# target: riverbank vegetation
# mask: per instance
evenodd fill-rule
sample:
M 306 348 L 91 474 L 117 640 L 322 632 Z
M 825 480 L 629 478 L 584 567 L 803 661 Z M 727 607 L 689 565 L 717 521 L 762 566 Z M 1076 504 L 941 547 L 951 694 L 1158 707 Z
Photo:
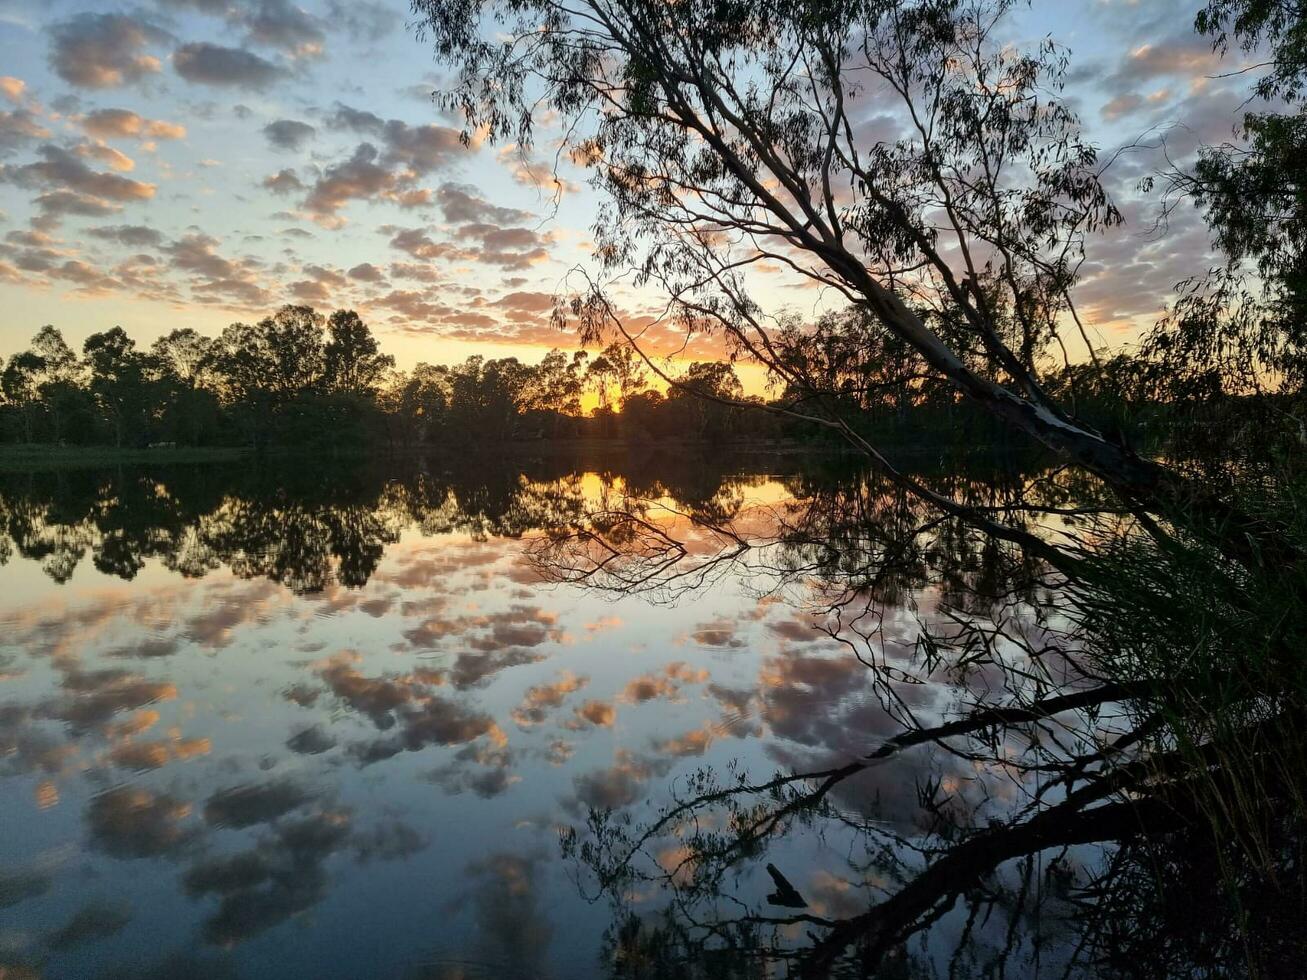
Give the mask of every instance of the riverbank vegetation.
M 774 373 L 774 387 L 761 395 L 746 395 L 732 362 L 698 361 L 667 374 L 661 365 L 652 370 L 632 347 L 619 341 L 598 352 L 552 350 L 534 364 L 508 358 L 472 357 L 455 366 L 420 364 L 410 371 L 398 370 L 366 323 L 352 310 L 323 316 L 308 306 L 286 306 L 254 324 L 236 323 L 215 339 L 181 327 L 144 348 L 119 327 L 87 338 L 79 356 L 50 324 L 0 366 L 0 456 L 9 460 L 60 456 L 60 447 L 97 447 L 122 451 L 109 458 L 130 459 L 134 450 L 185 448 L 378 452 L 575 440 L 617 440 L 633 446 L 672 442 L 850 448 L 845 438 L 822 423 L 838 416 L 865 439 L 906 447 L 951 445 L 1032 446 L 1033 441 L 997 420 L 970 412 L 959 394 L 938 378 L 910 375 L 906 353 L 854 309 L 825 317 L 787 354 L 787 367 L 824 380 L 822 398 Z M 1074 401 L 1080 417 L 1139 445 L 1155 448 L 1175 417 L 1193 418 L 1194 400 L 1170 397 L 1154 384 L 1155 363 L 1119 353 L 1099 367 L 1071 364 L 1047 378 L 1049 389 Z M 1203 400 L 1207 416 L 1238 416 L 1245 425 L 1260 415 L 1280 413 L 1277 396 L 1261 392 L 1239 396 L 1218 392 Z

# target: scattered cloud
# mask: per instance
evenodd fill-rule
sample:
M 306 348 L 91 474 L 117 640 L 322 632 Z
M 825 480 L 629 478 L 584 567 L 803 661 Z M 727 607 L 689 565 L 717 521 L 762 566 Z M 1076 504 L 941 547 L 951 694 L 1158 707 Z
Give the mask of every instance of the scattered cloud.
M 185 44 L 173 53 L 173 66 L 177 73 L 189 82 L 214 86 L 257 90 L 264 90 L 287 74 L 285 69 L 247 50 L 222 46 L 206 42 Z
M 58 76 L 73 86 L 96 89 L 119 87 L 159 72 L 160 60 L 146 51 L 170 40 L 165 32 L 143 19 L 119 13 L 98 14 L 86 12 L 50 26 L 50 64 Z
M 306 123 L 291 119 L 280 119 L 263 126 L 263 132 L 270 145 L 277 149 L 298 151 L 314 137 L 317 129 Z
M 186 137 L 187 131 L 183 125 L 162 120 L 148 119 L 133 111 L 119 108 L 94 110 L 81 119 L 82 129 L 90 136 L 102 139 L 127 138 L 146 140 L 179 140 Z

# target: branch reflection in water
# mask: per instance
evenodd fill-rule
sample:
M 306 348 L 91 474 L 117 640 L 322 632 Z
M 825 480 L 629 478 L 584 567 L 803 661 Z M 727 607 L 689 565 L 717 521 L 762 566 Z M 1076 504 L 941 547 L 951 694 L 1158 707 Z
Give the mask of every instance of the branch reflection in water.
M 1263 582 L 1212 582 L 1210 572 L 1172 564 L 1165 596 L 1139 583 L 1159 580 L 1120 509 L 1092 483 L 1029 459 L 917 459 L 915 477 L 1066 549 L 1074 574 L 940 514 L 840 458 L 556 458 L 496 462 L 82 470 L 0 475 L 0 551 L 14 596 L 2 606 L 0 780 L 10 789 L 0 813 L 13 832 L 0 855 L 0 895 L 24 930 L 4 935 L 0 964 L 44 975 L 246 974 L 295 953 L 305 975 L 726 977 L 767 975 L 1114 976 L 1294 975 L 1302 955 L 1298 721 L 1256 660 L 1238 608 L 1279 599 Z M 139 958 L 164 922 L 179 949 L 154 967 Z M 129 870 L 143 862 L 177 869 L 145 889 Z M 1180 653 L 1162 669 L 1137 651 L 1163 649 L 1158 634 Z M 106 884 L 87 902 L 76 870 Z
M 784 663 L 767 682 L 789 723 L 807 728 L 803 751 L 773 748 L 773 775 L 704 766 L 682 779 L 649 817 L 592 807 L 585 825 L 564 831 L 563 849 L 589 873 L 583 881 L 615 909 L 606 952 L 617 976 L 757 976 L 776 969 L 798 976 L 1115 976 L 1298 975 L 1304 951 L 1301 817 L 1304 785 L 1298 669 L 1281 670 L 1287 637 L 1243 632 L 1258 607 L 1284 599 L 1180 545 L 1160 551 L 1102 491 L 1067 472 L 1036 470 L 972 480 L 957 471 L 922 481 L 980 514 L 1000 513 L 1057 550 L 1051 563 L 990 537 L 873 477 L 794 487 L 794 499 L 759 515 L 729 493 L 695 505 L 625 492 L 534 544 L 533 557 L 545 578 L 671 603 L 742 564 L 760 594 L 791 602 L 862 667 L 875 704 L 851 700 L 832 713 L 822 697 L 805 698 L 822 680 Z M 660 897 L 660 913 L 650 915 L 651 886 Z M 1217 624 L 1176 622 L 1195 613 Z

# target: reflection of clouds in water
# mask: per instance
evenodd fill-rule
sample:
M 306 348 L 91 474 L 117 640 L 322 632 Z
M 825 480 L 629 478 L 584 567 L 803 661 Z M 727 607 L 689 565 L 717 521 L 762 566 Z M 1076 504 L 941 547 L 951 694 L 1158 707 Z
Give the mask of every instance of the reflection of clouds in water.
M 544 868 L 550 859 L 539 853 L 521 855 L 502 851 L 468 863 L 463 874 L 471 886 L 455 908 L 468 905 L 476 929 L 475 950 L 462 950 L 457 956 L 459 964 L 434 962 L 416 975 L 433 980 L 457 980 L 468 975 L 466 962 L 478 963 L 486 967 L 486 975 L 527 978 L 549 975 L 546 956 L 554 940 L 554 929 L 540 896 Z
M 46 940 L 49 949 L 58 951 L 107 938 L 121 932 L 131 920 L 130 909 L 120 904 L 111 904 L 96 902 L 84 906 Z
M 532 804 L 553 809 L 531 818 L 551 838 L 557 823 L 584 816 L 585 807 L 631 808 L 664 797 L 671 779 L 692 767 L 741 757 L 754 776 L 777 766 L 819 767 L 862 754 L 900 726 L 878 700 L 869 672 L 784 601 L 710 588 L 688 608 L 652 610 L 639 598 L 601 605 L 577 590 L 539 590 L 540 570 L 521 560 L 522 542 L 406 536 L 379 553 L 364 589 L 250 554 L 241 570 L 288 583 L 211 573 L 202 580 L 153 583 L 148 568 L 132 587 L 72 586 L 0 614 L 11 645 L 33 664 L 14 701 L 0 701 L 0 774 L 39 773 L 58 780 L 134 778 L 85 803 L 86 842 L 108 882 L 119 860 L 173 861 L 203 940 L 230 947 L 294 920 L 314 930 L 307 912 L 384 868 L 360 872 L 353 862 L 410 861 L 446 896 L 457 893 L 467 847 L 495 853 L 466 867 L 464 901 L 484 943 L 480 959 L 532 975 L 546 973 L 557 943 L 538 885 L 553 853 L 510 854 L 503 836 Z M 916 751 L 870 770 L 837 790 L 842 800 L 910 826 L 918 811 L 915 784 L 945 764 Z M 67 926 L 71 951 L 138 927 L 89 914 L 76 928 L 69 909 L 43 927 L 46 937 Z M 0 877 L 0 894 L 25 904 L 65 886 L 53 873 L 11 869 Z M 805 894 L 833 910 L 851 889 L 815 879 L 800 885 Z M 905 690 L 927 714 L 945 700 L 936 688 L 956 679 L 939 676 L 934 684 Z M 712 536 L 693 528 L 695 555 L 707 555 Z M 974 775 L 954 767 L 943 773 L 961 786 Z M 63 804 L 82 795 L 70 785 Z M 760 528 L 765 516 L 744 508 Z
M 649 783 L 654 777 L 667 775 L 673 762 L 668 758 L 636 753 L 626 749 L 617 749 L 612 766 L 573 776 L 573 795 L 563 804 L 574 813 L 580 812 L 580 807 L 590 807 L 598 809 L 616 809 L 629 806 L 641 799 Z
M 606 701 L 591 698 L 575 709 L 573 719 L 565 723 L 565 727 L 574 730 L 582 730 L 588 726 L 603 727 L 611 727 L 616 719 L 616 711 L 613 705 Z
M 96 671 L 71 670 L 65 673 L 61 686 L 64 694 L 45 703 L 41 710 L 44 716 L 65 721 L 74 733 L 101 726 L 116 714 L 161 701 L 175 700 L 178 688 L 170 682 L 154 681 L 124 671 L 109 669 Z
M 114 746 L 110 751 L 108 757 L 111 764 L 119 768 L 137 771 L 144 771 L 162 768 L 171 761 L 192 759 L 197 756 L 209 754 L 212 748 L 211 740 L 207 738 L 185 739 L 177 737 L 172 739 L 137 742 L 127 741 Z
M 690 685 L 706 683 L 710 676 L 707 670 L 693 668 L 681 661 L 676 661 L 668 665 L 661 671 L 638 676 L 627 683 L 617 698 L 624 703 L 635 704 L 661 699 L 671 700 L 680 696 L 682 684 Z
M 568 695 L 584 688 L 590 679 L 586 676 L 577 676 L 569 670 L 561 673 L 559 680 L 551 684 L 535 685 L 527 689 L 520 704 L 513 710 L 512 717 L 519 727 L 524 729 L 543 723 L 548 715 L 550 709 L 559 707 Z
M 209 796 L 204 805 L 204 818 L 210 825 L 218 827 L 240 828 L 271 821 L 311 802 L 317 796 L 313 791 L 291 780 L 282 778 L 259 784 L 249 784 L 222 789 Z
M 195 841 L 199 832 L 197 827 L 187 821 L 193 809 L 190 804 L 165 793 L 156 793 L 142 787 L 121 787 L 104 792 L 93 798 L 87 808 L 85 818 L 90 837 L 91 846 L 113 857 L 124 859 L 159 857 L 176 853 Z
M 286 742 L 286 747 L 297 754 L 306 755 L 317 755 L 326 752 L 335 747 L 338 743 L 334 737 L 326 733 L 320 725 L 312 725 L 293 734 Z
M 16 610 L 6 610 L 0 620 L 6 645 L 57 662 L 78 661 L 101 640 L 126 632 L 131 639 L 116 642 L 104 652 L 108 657 L 150 659 L 172 657 L 184 642 L 215 650 L 228 646 L 239 627 L 267 619 L 279 605 L 285 607 L 285 591 L 269 581 L 245 582 L 228 578 L 212 578 L 197 582 L 176 582 L 138 592 L 120 586 L 87 590 L 70 598 L 59 592 Z

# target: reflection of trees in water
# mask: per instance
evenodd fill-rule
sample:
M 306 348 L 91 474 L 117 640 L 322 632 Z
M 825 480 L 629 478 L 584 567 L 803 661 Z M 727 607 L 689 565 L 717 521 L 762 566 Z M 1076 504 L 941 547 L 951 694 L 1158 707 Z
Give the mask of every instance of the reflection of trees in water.
M 65 583 L 87 557 L 103 573 L 131 580 L 150 559 L 191 578 L 225 566 L 242 578 L 266 577 L 300 592 L 315 592 L 334 582 L 355 588 L 364 585 L 375 571 L 387 546 L 394 544 L 405 527 L 415 526 L 425 533 L 465 532 L 477 537 L 516 536 L 560 518 L 575 503 L 577 481 L 560 478 L 538 484 L 510 465 L 481 471 L 469 466 L 452 475 L 418 465 L 391 469 L 359 464 L 307 474 L 297 465 L 249 471 L 220 467 L 172 468 L 161 470 L 80 471 L 6 476 L 0 480 L 0 561 L 15 556 L 38 562 L 52 579 Z
M 670 460 L 605 460 L 597 463 L 567 458 L 486 460 L 470 457 L 451 465 L 435 459 L 389 463 L 334 461 L 329 468 L 296 460 L 250 467 L 210 466 L 67 471 L 0 475 L 0 561 L 12 555 L 39 562 L 55 581 L 67 582 L 86 557 L 103 573 L 131 580 L 150 559 L 191 578 L 225 565 L 242 578 L 266 577 L 300 592 L 316 592 L 335 582 L 356 588 L 368 582 L 386 550 L 408 526 L 426 534 L 467 533 L 475 538 L 510 537 L 567 525 L 583 512 L 581 471 L 596 470 L 607 486 L 616 481 L 644 492 L 670 496 L 702 522 L 729 520 L 741 506 L 743 489 L 729 462 L 681 458 Z
M 568 842 L 616 905 L 608 952 L 614 973 L 629 977 L 757 976 L 780 965 L 808 975 L 1001 976 L 1084 974 L 1143 976 L 1295 975 L 1302 943 L 1286 922 L 1303 911 L 1299 829 L 1284 801 L 1301 789 L 1302 771 L 1282 746 L 1302 742 L 1297 724 L 1269 700 L 1233 727 L 1203 731 L 1200 697 L 1179 665 L 1162 674 L 1085 641 L 1084 618 L 1102 614 L 1037 561 L 855 468 L 789 465 L 767 460 L 792 499 L 756 503 L 757 463 L 692 460 L 531 461 L 446 468 L 434 461 L 391 467 L 130 470 L 11 476 L 0 479 L 0 515 L 6 548 L 65 582 L 87 555 L 99 570 L 129 578 L 151 559 L 190 577 L 221 567 L 304 591 L 364 584 L 405 528 L 486 538 L 534 535 L 528 550 L 541 573 L 593 587 L 673 599 L 722 574 L 741 574 L 752 589 L 799 599 L 807 614 L 767 625 L 790 643 L 761 664 L 759 692 L 710 691 L 724 708 L 737 696 L 761 711 L 778 776 L 703 770 L 686 778 L 653 816 L 625 809 L 674 759 L 700 754 L 703 741 L 669 739 L 666 764 L 628 753 L 622 786 L 577 783 L 582 804 L 614 804 Z M 921 473 L 933 488 L 1043 534 L 1069 529 L 1111 541 L 1114 520 L 1069 473 L 975 465 Z M 317 864 L 292 864 L 299 878 L 258 850 L 240 858 L 257 880 L 220 894 L 234 913 L 254 901 L 274 923 L 321 898 Z M 807 656 L 798 648 L 815 632 L 844 655 Z M 427 742 L 416 736 L 371 745 L 377 757 Z M 121 680 L 113 693 L 133 706 L 154 695 Z M 709 643 L 731 649 L 732 624 L 708 624 Z M 379 682 L 337 670 L 336 687 Z M 101 704 L 78 695 L 76 716 Z M 334 849 L 363 845 L 337 834 Z M 1175 629 L 1158 608 L 1156 630 Z M 145 800 L 122 827 L 138 826 Z M 1241 806 L 1237 821 L 1215 807 Z
M 1304 954 L 1302 855 L 1300 811 L 1304 782 L 1300 717 L 1277 686 L 1248 687 L 1256 666 L 1180 657 L 1191 634 L 1236 651 L 1240 618 L 1203 633 L 1185 631 L 1193 599 L 1153 564 L 1134 569 L 1141 553 L 1117 516 L 1067 472 L 970 474 L 923 476 L 934 489 L 1044 535 L 1079 532 L 1079 578 L 1070 578 L 873 478 L 788 483 L 796 499 L 768 515 L 779 519 L 769 533 L 749 533 L 747 513 L 719 523 L 644 498 L 610 502 L 534 547 L 533 558 L 544 575 L 605 590 L 673 600 L 726 567 L 747 566 L 752 580 L 802 599 L 815 625 L 862 662 L 881 711 L 804 704 L 794 694 L 815 681 L 800 669 L 778 671 L 787 700 L 824 713 L 822 737 L 774 747 L 775 777 L 704 768 L 670 789 L 671 798 L 649 815 L 598 808 L 563 841 L 615 908 L 607 955 L 613 975 L 633 977 L 759 976 L 780 968 L 799 976 L 1297 976 Z M 1219 621 L 1244 601 L 1235 582 L 1207 598 L 1208 615 Z M 904 635 L 904 606 L 915 609 L 915 628 Z M 1146 558 L 1179 575 L 1177 558 Z M 1122 604 L 1122 589 L 1137 588 L 1141 598 Z

